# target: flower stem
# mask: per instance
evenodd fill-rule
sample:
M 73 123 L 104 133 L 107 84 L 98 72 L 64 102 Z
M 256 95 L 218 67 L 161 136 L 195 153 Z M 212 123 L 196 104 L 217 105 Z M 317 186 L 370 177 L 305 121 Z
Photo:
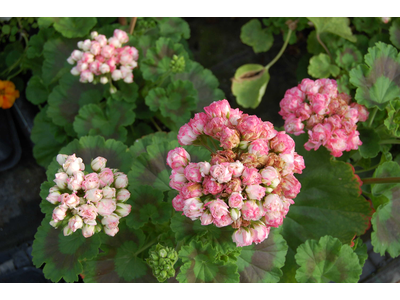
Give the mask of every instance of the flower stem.
M 332 57 L 331 54 L 329 50 L 326 46 L 322 41 L 320 38 L 319 34 L 317 34 L 316 37 L 318 41 L 325 50 L 331 59 L 332 61 Z
M 265 68 L 266 69 L 268 69 L 278 61 L 280 57 L 281 57 L 287 46 L 292 32 L 293 32 L 290 28 L 289 30 L 286 39 L 280 51 L 277 55 Z
M 132 17 L 131 20 L 129 30 L 129 34 L 132 35 L 136 24 L 137 18 L 138 17 Z
M 135 252 L 134 256 L 136 256 L 148 248 L 154 244 L 158 241 L 158 237 L 156 238 L 147 244 L 145 245 L 137 251 Z
M 387 140 L 382 140 L 378 143 L 381 144 L 400 144 L 400 140 L 394 139 L 389 139 Z
M 367 169 L 359 170 L 355 171 L 356 175 L 358 173 L 361 173 L 369 171 L 376 169 L 379 165 L 380 164 L 376 165 Z
M 162 132 L 162 130 L 159 126 L 155 121 L 153 117 L 150 118 L 150 119 L 153 124 L 159 132 Z
M 374 109 L 371 116 L 369 121 L 368 123 L 368 127 L 371 127 L 374 119 L 377 113 L 378 109 L 379 108 L 374 108 Z
M 400 183 L 400 177 L 388 177 L 386 178 L 365 178 L 361 179 L 364 185 L 365 184 L 377 184 L 394 183 Z

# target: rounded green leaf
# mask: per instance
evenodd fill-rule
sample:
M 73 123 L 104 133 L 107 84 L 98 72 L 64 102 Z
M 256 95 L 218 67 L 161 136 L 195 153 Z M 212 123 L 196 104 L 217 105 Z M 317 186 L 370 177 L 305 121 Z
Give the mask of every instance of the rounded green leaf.
M 357 87 L 355 98 L 357 102 L 364 105 L 369 108 L 376 107 L 382 110 L 386 107 L 389 102 L 399 98 L 400 92 L 400 83 L 398 79 L 400 76 L 400 57 L 397 51 L 393 46 L 378 42 L 375 47 L 369 49 L 364 58 L 366 65 L 359 65 L 350 71 L 350 82 Z
M 375 17 L 355 17 L 352 22 L 355 26 L 356 30 L 361 32 L 365 32 L 369 34 L 373 34 L 373 33 L 378 31 L 381 24 L 382 24 L 379 18 Z
M 304 158 L 306 167 L 301 174 L 296 175 L 301 184 L 301 191 L 294 200 L 295 204 L 291 205 L 288 213 L 283 223 L 282 235 L 287 242 L 293 256 L 299 245 L 310 239 L 318 239 L 326 235 L 332 236 L 339 239 L 343 243 L 350 243 L 355 234 L 361 235 L 367 230 L 372 213 L 369 202 L 362 197 L 359 178 L 355 175 L 351 165 L 337 160 L 332 160 L 328 151 L 322 147 L 316 151 L 306 151 L 302 146 L 308 140 L 308 135 L 301 135 L 293 138 L 296 144 L 296 152 Z M 284 267 L 284 278 L 288 274 L 292 274 L 296 266 L 292 264 Z M 295 278 L 285 278 L 284 281 L 293 281 Z
M 400 166 L 398 163 L 391 161 L 387 161 L 382 164 L 378 166 L 373 175 L 374 179 L 375 178 L 400 177 Z M 391 189 L 398 185 L 397 183 L 386 183 L 382 184 L 372 184 L 371 187 L 372 194 L 375 196 L 378 196 L 382 194 L 390 197 L 391 191 Z
M 237 103 L 245 108 L 256 108 L 260 103 L 265 92 L 270 76 L 267 69 L 264 68 L 264 66 L 257 64 L 247 64 L 238 68 L 232 80 L 232 85 L 231 89 L 236 98 Z
M 390 40 L 393 44 L 395 46 L 400 49 L 400 19 L 395 19 L 397 20 L 394 20 L 389 30 L 390 36 Z
M 87 35 L 97 22 L 96 17 L 61 17 L 56 20 L 53 27 L 65 37 L 70 38 L 83 37 Z
M 326 78 L 331 76 L 332 75 L 334 77 L 338 75 L 340 71 L 340 68 L 333 64 L 331 62 L 330 56 L 324 53 L 320 53 L 319 55 L 314 55 L 310 60 L 310 64 L 308 68 L 308 73 L 315 78 Z
M 67 282 L 71 282 L 78 281 L 78 276 L 83 270 L 81 260 L 94 258 L 98 253 L 101 241 L 98 234 L 88 238 L 83 237 L 80 230 L 69 236 L 64 236 L 62 232 L 62 228 L 55 229 L 48 224 L 49 220 L 44 219 L 36 234 L 32 249 L 33 264 L 38 268 L 45 264 L 43 271 L 46 278 L 51 280 L 56 283 L 62 278 Z
M 342 37 L 352 42 L 356 42 L 357 38 L 353 35 L 349 25 L 350 22 L 348 18 L 344 17 L 307 17 L 315 26 L 318 34 L 325 32 L 329 32 Z
M 177 276 L 177 280 L 182 283 L 232 283 L 239 282 L 239 275 L 237 271 L 237 265 L 231 261 L 225 262 L 215 259 L 218 253 L 212 248 L 210 244 L 203 244 L 199 242 L 193 241 L 187 246 L 183 246 L 178 254 L 182 260 L 183 264 L 180 269 L 180 272 Z
M 266 52 L 272 47 L 274 40 L 272 33 L 265 28 L 263 29 L 261 26 L 261 22 L 257 19 L 253 19 L 242 26 L 241 31 L 240 38 L 243 43 L 252 47 L 255 53 Z
M 277 229 L 273 228 L 269 234 L 268 238 L 261 243 L 256 245 L 254 244 L 242 248 L 241 253 L 237 260 L 238 269 L 240 276 L 240 282 L 251 283 L 269 283 L 278 282 L 282 274 L 281 269 L 285 263 L 285 258 L 288 248 L 287 243 L 279 233 Z
M 38 76 L 32 76 L 28 82 L 28 84 L 26 90 L 26 96 L 29 101 L 34 104 L 37 105 L 47 101 L 48 96 L 49 92 L 47 88 L 43 83 L 42 79 Z
M 149 106 L 150 110 L 154 111 L 158 111 L 161 102 L 162 103 L 167 103 L 168 101 L 168 97 L 167 97 L 165 89 L 158 87 L 157 87 L 150 90 L 145 99 L 146 104 Z
M 356 46 L 346 41 L 346 42 L 341 48 L 336 51 L 336 57 L 335 61 L 338 66 L 348 71 L 355 66 L 360 63 L 361 63 L 363 58 L 361 53 Z
M 46 41 L 50 39 L 50 38 L 54 33 L 55 32 L 53 28 L 44 28 L 39 30 L 39 32 L 35 35 L 31 36 L 28 43 L 27 56 L 29 58 L 33 58 L 39 56 L 41 56 L 43 52 L 43 48 Z
M 331 281 L 341 283 L 358 282 L 360 276 L 362 272 L 362 268 L 357 255 L 353 251 L 349 245 L 342 245 L 339 239 L 328 236 L 324 236 L 319 239 L 319 241 L 313 240 L 309 240 L 298 247 L 295 257 L 297 264 L 301 266 L 296 273 L 296 281 L 303 283 L 320 282 L 327 283 Z
M 359 146 L 359 151 L 362 157 L 365 158 L 371 158 L 376 157 L 381 150 L 380 143 L 379 145 L 380 138 L 378 134 L 374 129 L 370 128 L 362 128 L 358 130 L 360 134 L 360 141 L 361 139 L 363 145 Z
M 385 126 L 389 129 L 394 136 L 399 137 L 400 137 L 400 133 L 399 129 L 400 123 L 400 101 L 392 101 L 390 105 L 387 107 L 389 108 L 388 112 L 388 116 L 384 121 Z
M 182 19 L 183 18 L 173 17 L 165 17 L 161 18 L 157 18 L 156 21 L 157 20 L 161 36 L 168 38 L 176 42 L 179 42 L 181 38 L 187 39 L 190 38 L 190 28 L 187 22 Z

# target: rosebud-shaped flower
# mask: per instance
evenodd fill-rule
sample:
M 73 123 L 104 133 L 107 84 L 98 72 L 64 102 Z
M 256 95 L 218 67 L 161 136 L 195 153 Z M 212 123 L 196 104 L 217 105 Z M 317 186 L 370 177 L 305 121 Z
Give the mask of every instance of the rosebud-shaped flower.
M 294 167 L 294 153 L 281 153 L 280 152 L 279 157 L 281 160 L 282 169 L 281 171 L 281 175 L 284 176 L 288 174 L 293 173 Z
M 204 133 L 218 140 L 220 140 L 222 132 L 225 129 L 228 122 L 227 119 L 220 117 L 215 117 L 208 122 L 204 128 Z
M 204 107 L 204 109 L 209 118 L 219 117 L 228 118 L 230 113 L 231 108 L 228 101 L 224 99 L 225 100 L 215 101 L 207 107 Z
M 127 175 L 121 172 L 117 172 L 114 174 L 115 178 L 114 184 L 115 188 L 126 188 L 128 184 L 128 179 Z
M 268 155 L 269 150 L 268 145 L 268 140 L 266 139 L 258 139 L 251 142 L 248 148 L 248 153 L 254 154 L 258 157 L 262 157 Z
M 121 43 L 127 43 L 129 41 L 129 37 L 128 37 L 127 33 L 119 29 L 115 29 L 114 32 L 114 37 L 116 37 L 120 42 Z
M 89 70 L 85 70 L 81 72 L 80 77 L 80 82 L 86 83 L 87 82 L 93 82 L 94 78 L 94 77 L 93 73 Z
M 236 126 L 238 122 L 238 121 L 242 116 L 243 112 L 238 109 L 239 108 L 233 109 L 231 107 L 229 115 L 229 123 L 230 121 L 231 125 Z
M 110 66 L 108 64 L 104 63 L 101 66 L 100 64 L 99 71 L 103 74 L 110 72 Z
M 246 228 L 242 227 L 237 230 L 236 230 L 232 236 L 233 243 L 234 241 L 238 247 L 248 246 L 252 244 L 253 240 L 250 230 Z
M 119 190 L 118 191 L 116 195 L 117 199 L 117 201 L 125 202 L 129 199 L 131 195 L 129 191 L 126 189 L 121 189 Z M 104 188 L 103 189 L 104 191 Z
M 203 195 L 202 185 L 199 183 L 189 182 L 189 183 L 184 185 L 180 191 L 182 195 L 185 199 L 196 197 L 199 197 Z
M 53 180 L 60 189 L 65 189 L 67 186 L 68 181 L 68 177 L 67 173 L 61 172 L 55 174 L 55 179 Z
M 181 191 L 182 189 L 188 181 L 184 174 L 176 172 L 175 170 L 172 170 L 170 177 L 170 181 L 169 183 L 170 187 L 176 190 Z
M 233 208 L 241 209 L 243 205 L 243 196 L 239 193 L 235 192 L 230 195 L 229 200 L 228 202 L 230 207 Z
M 68 155 L 62 154 L 58 154 L 56 158 L 56 159 L 60 166 L 64 166 L 63 165 L 68 158 Z
M 95 232 L 95 226 L 86 224 L 84 224 L 82 228 L 82 235 L 86 238 L 91 237 Z
M 112 199 L 101 199 L 96 205 L 96 206 L 98 210 L 98 214 L 99 214 L 102 216 L 106 216 L 111 214 L 116 210 L 117 204 L 116 206 L 116 201 Z
M 188 124 L 191 128 L 194 134 L 199 135 L 200 135 L 204 133 L 204 128 L 206 125 L 208 121 L 208 116 L 204 113 L 196 113 L 192 119 L 188 122 Z
M 243 114 L 241 118 L 238 121 L 237 128 L 240 132 L 242 137 L 242 140 L 248 141 L 252 141 L 258 139 L 262 131 L 261 129 L 262 123 L 261 119 L 254 115 Z
M 268 236 L 270 231 L 270 227 L 264 226 L 266 225 L 262 222 L 260 221 L 251 227 L 250 228 L 252 239 L 252 241 L 256 244 L 263 242 Z
M 95 188 L 96 189 L 91 189 L 86 191 L 86 193 L 84 197 L 87 201 L 89 201 L 93 203 L 97 203 L 99 201 L 103 198 L 103 191 Z
M 181 195 L 177 195 L 176 197 L 172 199 L 172 203 L 173 207 L 176 211 L 183 211 L 184 205 L 184 200 L 185 200 Z
M 214 179 L 220 183 L 225 183 L 231 180 L 232 178 L 232 172 L 229 167 L 230 167 L 230 163 L 223 163 L 219 164 L 211 166 L 210 170 L 210 174 Z
M 99 156 L 100 157 L 95 158 L 91 163 L 91 167 L 93 171 L 98 172 L 102 171 L 103 168 L 105 168 L 107 160 L 107 159 L 104 158 Z
M 112 72 L 112 79 L 115 81 L 117 81 L 121 79 L 122 77 L 122 72 L 120 70 L 116 69 L 113 71 Z
M 73 177 L 68 178 L 67 181 L 68 185 L 68 189 L 73 190 L 71 191 L 76 191 L 81 189 L 81 185 L 84 180 L 84 173 L 80 171 L 78 171 L 73 174 Z
M 263 216 L 264 212 L 262 208 L 257 204 L 255 200 L 247 200 L 249 201 L 244 201 L 244 203 L 241 210 L 243 220 L 249 220 L 247 221 L 253 220 L 255 221 L 260 219 Z
M 53 221 L 56 222 L 62 221 L 66 216 L 66 211 L 67 213 L 68 207 L 65 205 L 60 205 L 55 208 L 54 208 L 52 216 Z
M 242 178 L 242 182 L 247 185 L 251 185 L 260 184 L 261 182 L 261 174 L 259 173 L 257 168 L 251 168 L 245 167 L 241 178 Z
M 204 205 L 207 207 L 208 207 L 214 219 L 219 219 L 224 215 L 230 214 L 229 213 L 228 206 L 224 201 L 220 199 L 218 199 L 210 201 Z
M 305 164 L 304 161 L 303 156 L 299 155 L 295 152 L 294 153 L 294 168 L 293 172 L 295 173 L 302 174 L 302 170 L 305 168 Z
M 248 185 L 246 188 L 246 192 L 248 196 L 249 200 L 250 199 L 260 200 L 265 196 L 266 188 L 259 185 Z
M 85 177 L 85 179 L 82 183 L 82 189 L 86 191 L 91 189 L 95 189 L 99 188 L 100 184 L 99 174 L 98 176 L 98 174 L 93 172 L 94 173 L 87 174 Z
M 242 174 L 244 170 L 244 166 L 239 160 L 235 160 L 237 161 L 233 163 L 230 163 L 229 167 L 231 172 L 232 172 L 232 177 L 240 177 Z
M 210 224 L 213 223 L 213 219 L 212 215 L 207 211 L 204 211 L 201 216 L 200 218 L 201 222 L 202 223 L 200 224 L 205 226 Z
M 235 192 L 241 192 L 242 190 L 242 183 L 240 179 L 238 178 L 233 178 L 232 180 L 227 183 L 226 182 L 225 189 L 225 193 L 230 194 L 234 193 Z
M 80 199 L 79 198 L 76 194 L 71 194 L 65 193 L 61 195 L 60 198 L 62 204 L 65 205 L 69 208 L 73 208 L 77 207 L 80 203 Z
M 131 211 L 131 205 L 128 204 L 118 203 L 116 208 L 115 213 L 116 214 L 120 217 L 126 217 Z
M 219 145 L 225 149 L 230 149 L 235 148 L 239 145 L 240 141 L 240 133 L 235 129 L 230 129 L 229 127 L 225 127 L 222 131 L 220 139 L 221 145 Z
M 272 149 L 276 152 L 283 153 L 289 153 L 294 151 L 295 144 L 293 139 L 283 131 L 281 131 L 272 139 L 270 141 L 270 145 Z
M 115 47 L 114 46 L 106 45 L 102 47 L 101 54 L 103 57 L 108 58 L 112 57 L 114 53 L 115 49 Z
M 110 37 L 108 40 L 108 44 L 115 47 L 116 48 L 120 48 L 122 45 L 120 41 L 115 37 Z
M 204 179 L 202 184 L 203 188 L 203 194 L 210 194 L 215 195 L 223 191 L 224 187 L 224 185 L 219 183 L 216 181 L 212 180 L 212 177 L 210 176 L 206 176 Z
M 301 185 L 299 181 L 291 174 L 290 174 L 283 177 L 281 182 L 283 194 L 286 197 L 292 199 L 294 199 L 300 191 L 301 187 Z
M 77 211 L 80 217 L 81 216 L 86 224 L 88 220 L 95 220 L 98 214 L 98 211 L 96 207 L 92 204 L 83 204 L 76 208 Z
M 59 202 L 60 201 L 59 198 L 61 194 L 60 191 L 56 191 L 49 193 L 49 194 L 46 198 L 46 200 L 53 204 L 55 204 Z
M 103 197 L 104 198 L 111 199 L 116 197 L 116 189 L 114 188 L 108 187 L 110 186 L 106 186 L 102 189 Z
M 188 217 L 194 220 L 198 219 L 202 214 L 204 209 L 203 204 L 203 202 L 197 197 L 193 197 L 195 198 L 190 198 L 185 200 L 184 203 L 183 213 Z
M 224 227 L 232 224 L 233 223 L 233 219 L 231 218 L 230 214 L 226 214 L 226 215 L 221 216 L 221 218 L 217 219 L 213 219 L 213 222 L 216 227 Z
M 283 224 L 283 217 L 281 212 L 277 211 L 267 211 L 264 217 L 264 221 L 267 226 L 275 227 L 276 228 Z
M 111 215 L 104 216 L 101 222 L 104 226 L 106 226 L 111 229 L 118 227 L 120 217 L 116 214 L 109 214 Z
M 185 168 L 184 173 L 184 177 L 185 175 L 186 179 L 192 182 L 202 182 L 203 178 L 200 172 L 199 167 L 197 163 L 189 163 Z M 171 171 L 174 172 L 174 171 L 175 170 Z
M 201 176 L 204 177 L 207 175 L 209 175 L 209 172 L 211 167 L 210 163 L 206 162 L 201 162 L 197 163 Z
M 110 186 L 114 181 L 114 175 L 111 169 L 107 168 L 105 168 L 98 174 L 100 187 Z
M 264 209 L 266 212 L 273 211 L 277 211 L 279 212 L 283 210 L 283 203 L 280 197 L 276 194 L 270 194 L 266 197 L 265 198 L 263 204 Z
M 197 139 L 198 135 L 194 133 L 193 129 L 188 125 L 190 124 L 184 124 L 179 130 L 177 138 L 180 145 L 190 145 Z
M 72 232 L 76 232 L 76 230 L 82 228 L 83 226 L 83 222 L 82 218 L 77 215 L 71 217 L 68 222 L 68 227 Z
M 177 172 L 182 173 L 184 172 L 184 168 L 187 166 L 190 161 L 190 156 L 188 152 L 183 148 L 179 147 L 169 151 L 167 157 L 167 163 L 171 168 Z
M 78 159 L 75 154 L 68 156 L 68 157 L 63 165 L 63 168 L 65 172 L 69 175 L 73 175 L 74 172 L 78 171 L 82 171 L 85 169 L 85 165 L 83 163 L 82 159 L 78 157 Z
M 280 175 L 278 171 L 273 167 L 272 166 L 268 166 L 261 170 L 260 173 L 262 178 L 261 179 L 262 183 L 273 188 L 275 188 L 280 182 Z
M 231 208 L 230 211 L 230 215 L 233 221 L 235 221 L 240 218 L 241 214 L 240 210 L 235 208 Z
M 114 236 L 118 233 L 119 229 L 118 227 L 112 228 L 112 229 L 106 226 L 104 227 L 104 231 L 107 235 L 112 236 Z

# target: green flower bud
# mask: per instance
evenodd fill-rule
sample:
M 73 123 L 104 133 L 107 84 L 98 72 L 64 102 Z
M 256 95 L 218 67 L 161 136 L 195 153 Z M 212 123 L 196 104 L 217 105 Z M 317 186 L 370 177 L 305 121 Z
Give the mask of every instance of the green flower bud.
M 174 265 L 178 258 L 177 252 L 173 248 L 169 247 L 165 247 L 159 244 L 153 246 L 149 251 L 149 256 L 146 260 L 147 264 L 151 267 L 153 271 L 153 275 L 156 277 L 158 281 L 162 282 L 166 280 L 170 277 L 176 276 L 175 275 Z
M 161 249 L 158 253 L 159 253 L 159 256 L 163 258 L 167 257 L 167 251 L 165 249 Z
M 186 59 L 182 56 L 173 55 L 172 59 L 170 63 L 170 70 L 174 73 L 179 73 L 184 71 L 186 65 L 185 60 Z

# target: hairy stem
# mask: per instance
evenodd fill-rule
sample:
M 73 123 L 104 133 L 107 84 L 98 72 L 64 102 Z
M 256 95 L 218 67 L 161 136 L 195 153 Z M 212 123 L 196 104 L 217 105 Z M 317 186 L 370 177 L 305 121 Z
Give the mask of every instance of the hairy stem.
M 265 68 L 266 69 L 268 69 L 278 61 L 280 57 L 281 57 L 287 46 L 292 32 L 293 32 L 290 28 L 289 30 L 286 39 L 281 49 L 277 55 Z
M 400 140 L 394 139 L 389 139 L 387 140 L 382 140 L 378 143 L 381 144 L 400 144 Z
M 156 128 L 159 132 L 162 132 L 162 130 L 159 126 L 155 121 L 153 117 L 150 118 L 150 119 L 152 123 Z
M 317 34 L 316 37 L 318 41 L 325 50 L 331 59 L 332 61 L 332 57 L 331 54 L 329 50 L 326 46 L 322 41 L 320 38 L 319 34 Z
M 379 108 L 374 108 L 374 109 L 368 123 L 368 127 L 371 127 L 374 119 L 377 113 L 378 109 Z
M 355 171 L 356 175 L 358 173 L 361 173 L 369 171 L 376 169 L 379 165 L 379 164 L 376 165 L 367 169 L 359 170 Z
M 394 183 L 400 183 L 400 177 L 389 177 L 387 178 L 365 178 L 361 179 L 364 185 L 365 184 L 377 184 Z

